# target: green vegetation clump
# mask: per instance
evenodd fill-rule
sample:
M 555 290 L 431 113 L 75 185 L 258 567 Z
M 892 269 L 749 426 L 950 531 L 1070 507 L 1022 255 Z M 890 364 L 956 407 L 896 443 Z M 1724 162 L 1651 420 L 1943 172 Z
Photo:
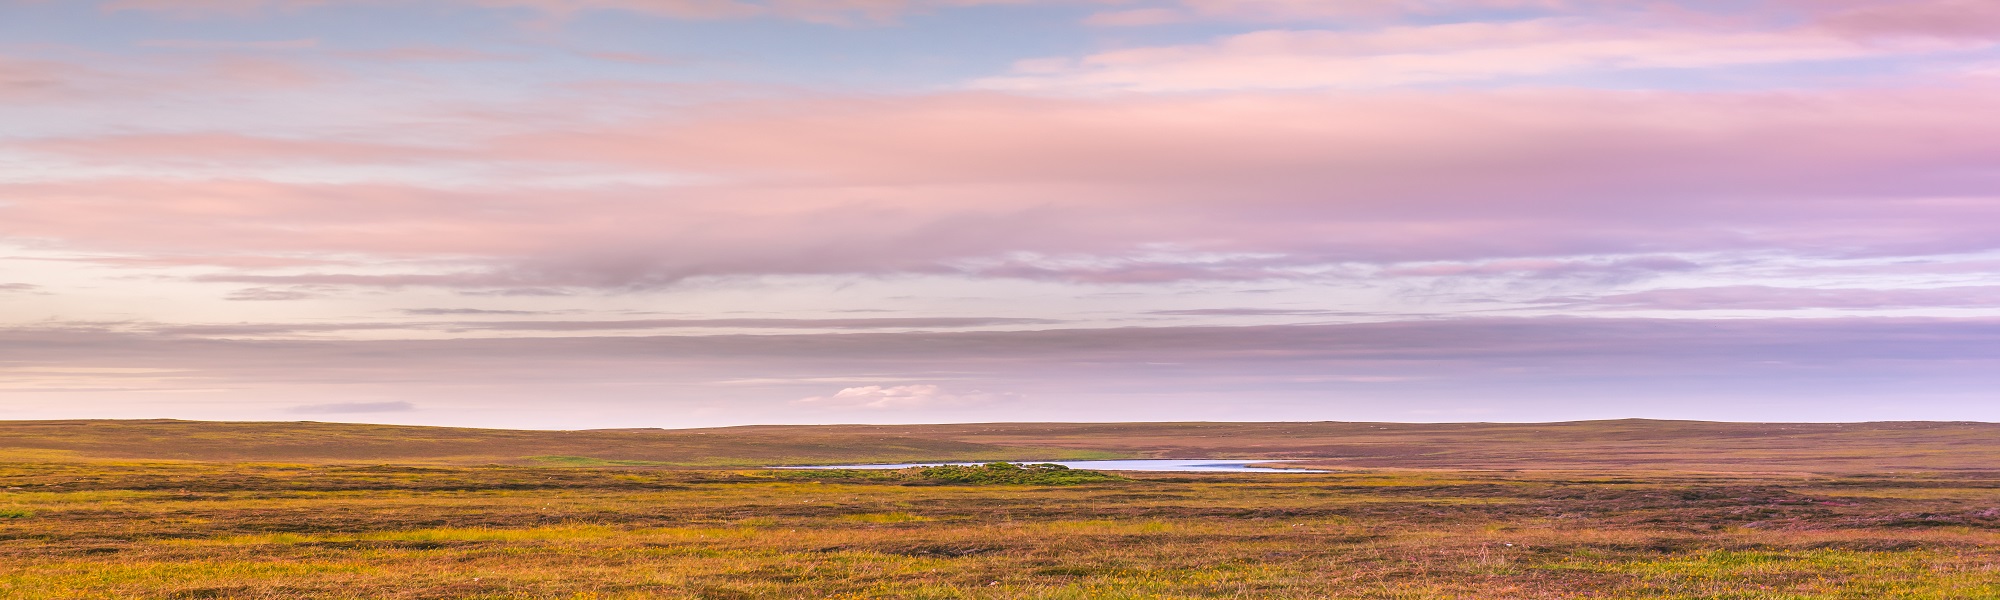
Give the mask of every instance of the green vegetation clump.
M 1096 471 L 1073 469 L 1055 464 L 1038 464 L 1020 465 L 1004 462 L 993 462 L 978 466 L 948 465 L 915 468 L 917 476 L 923 479 L 945 483 L 970 484 L 1049 485 L 1067 485 L 1121 480 L 1125 478 Z
M 1127 480 L 1119 476 L 1096 471 L 1073 469 L 1058 464 L 1017 464 L 1005 462 L 994 462 L 981 465 L 946 465 L 915 467 L 893 470 L 838 469 L 779 471 L 773 474 L 782 479 L 798 479 L 978 485 L 1070 485 Z
M 22 508 L 10 508 L 0 508 L 0 519 L 24 519 L 34 516 L 34 512 L 30 510 Z

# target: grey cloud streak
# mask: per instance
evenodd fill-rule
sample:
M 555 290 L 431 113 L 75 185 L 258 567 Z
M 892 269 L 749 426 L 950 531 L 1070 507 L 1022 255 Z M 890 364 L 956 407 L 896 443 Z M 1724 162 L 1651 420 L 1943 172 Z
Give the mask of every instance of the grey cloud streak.
M 1234 308 L 1207 308 L 1205 309 L 1186 309 L 1150 311 L 1146 314 L 1178 316 L 1360 316 L 1364 314 L 1346 311 L 1340 311 L 1301 309 Z
M 1661 289 L 1609 295 L 1591 298 L 1551 298 L 1542 302 L 1623 309 L 1703 310 L 1787 310 L 1817 308 L 1846 309 L 1940 308 L 2000 308 L 2000 286 L 1966 286 L 1934 288 L 1873 289 L 1867 288 L 1800 288 L 1752 285 L 1693 288 Z
M 263 395 L 296 390 L 306 398 L 358 395 L 434 405 L 468 397 L 509 406 L 515 416 L 586 403 L 609 410 L 685 412 L 684 406 L 725 403 L 734 422 L 811 421 L 814 415 L 783 411 L 795 398 L 824 395 L 852 386 L 811 383 L 814 378 L 907 381 L 1019 395 L 1029 400 L 980 408 L 1004 413 L 929 413 L 929 420 L 1113 418 L 1142 408 L 1150 420 L 1214 415 L 1216 401 L 1260 418 L 1421 418 L 1408 411 L 1428 406 L 1468 408 L 1506 404 L 1514 418 L 1673 416 L 1705 406 L 1714 415 L 1781 420 L 1821 420 L 1860 415 L 1892 397 L 1905 418 L 2000 418 L 1990 402 L 1970 400 L 1964 391 L 2000 387 L 2000 319 L 1646 320 L 1642 319 L 1536 318 L 1248 327 L 1185 327 L 1019 331 L 361 341 L 193 339 L 86 329 L 16 329 L 0 334 L 0 360 L 30 365 L 181 369 Z M 717 386 L 723 380 L 771 380 L 771 384 Z
M 382 331 L 387 330 L 465 332 L 469 331 L 576 332 L 699 328 L 720 329 L 817 329 L 840 330 L 893 329 L 940 329 L 997 326 L 1046 325 L 1061 322 L 1042 319 L 984 317 L 883 317 L 835 319 L 749 318 L 604 320 L 541 320 L 422 322 L 292 323 L 253 323 L 168 325 L 134 328 L 156 333 L 186 336 L 263 336 L 354 331 Z M 488 315 L 537 314 L 529 311 L 478 311 L 441 313 L 431 312 L 412 314 L 484 314 Z
M 421 309 L 406 309 L 399 311 L 406 315 L 427 316 L 483 315 L 528 315 L 549 314 L 554 311 L 504 310 L 464 308 L 423 308 Z
M 509 321 L 451 323 L 448 327 L 471 330 L 524 331 L 580 331 L 687 328 L 754 328 L 813 329 L 955 328 L 1012 325 L 1047 325 L 1061 322 L 1047 319 L 974 317 L 968 318 L 936 317 L 886 317 L 880 318 L 829 319 L 753 318 L 679 319 L 616 320 L 612 321 Z
M 415 411 L 416 406 L 408 402 L 394 401 L 396 402 L 361 402 L 306 405 L 291 408 L 288 412 L 299 414 L 365 414 Z

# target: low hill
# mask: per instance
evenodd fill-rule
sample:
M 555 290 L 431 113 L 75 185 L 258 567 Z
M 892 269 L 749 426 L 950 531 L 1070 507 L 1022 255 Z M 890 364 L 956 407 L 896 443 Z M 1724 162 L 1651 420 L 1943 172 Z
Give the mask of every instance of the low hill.
M 74 421 L 0 421 L 0 461 L 125 460 L 419 464 L 536 464 L 582 466 L 751 466 L 861 461 L 1070 459 L 1115 456 L 1109 453 L 1045 448 L 1018 448 L 945 439 L 852 432 L 820 434 L 808 431 L 735 432 L 708 430 L 596 430 L 574 431 L 510 430 L 304 422 L 208 422 L 169 420 L 82 420 Z
M 1299 466 L 1510 469 L 1551 469 L 1644 468 L 1761 471 L 2000 470 L 2000 424 L 1973 422 L 1749 423 L 1626 419 L 1551 423 L 1464 423 L 1430 424 L 1346 422 L 1223 423 L 1126 423 L 1080 424 L 1020 423 L 906 426 L 755 426 L 708 430 L 741 434 L 893 435 L 1015 447 L 1047 447 L 1141 454 L 1152 457 L 1222 458 L 1241 457 L 1302 460 Z
M 677 430 L 643 429 L 564 431 L 506 430 L 298 422 L 213 422 L 151 420 L 0 421 L 0 462 L 97 461 L 175 461 L 400 464 L 489 464 L 603 466 L 717 467 L 923 461 L 1043 460 L 1137 457 L 1297 459 L 1304 465 L 1342 468 L 1603 469 L 1655 468 L 1684 470 L 1773 471 L 1992 470 L 2000 467 L 2000 424 L 1963 422 L 1799 423 L 1727 423 L 1636 419 L 1535 424 L 1269 423 L 1019 423 L 932 425 L 757 426 Z

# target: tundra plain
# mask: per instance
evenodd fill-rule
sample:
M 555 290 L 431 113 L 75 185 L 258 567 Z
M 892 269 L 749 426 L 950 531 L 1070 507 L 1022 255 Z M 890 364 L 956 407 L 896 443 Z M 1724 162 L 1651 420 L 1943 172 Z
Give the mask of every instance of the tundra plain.
M 697 430 L 513 431 L 309 423 L 212 423 L 175 421 L 0 422 L 0 598 L 1708 598 L 1725 599 L 2000 598 L 2000 426 L 1972 423 L 1774 424 L 1620 421 L 1544 424 L 1220 423 L 754 427 Z M 929 477 L 919 473 L 805 472 L 761 468 L 777 464 L 1076 459 L 1088 458 L 1286 458 L 1335 472 L 1320 474 L 1079 474 L 1055 480 Z

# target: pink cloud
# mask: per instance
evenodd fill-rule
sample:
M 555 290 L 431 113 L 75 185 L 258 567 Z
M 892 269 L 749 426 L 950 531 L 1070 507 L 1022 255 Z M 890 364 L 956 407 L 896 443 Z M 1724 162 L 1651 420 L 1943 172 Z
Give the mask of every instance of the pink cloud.
M 1628 69 L 1676 69 L 1841 59 L 1974 48 L 1979 44 L 1930 40 L 1873 43 L 1814 29 L 1784 31 L 1724 30 L 1713 27 L 1671 29 L 1613 26 L 1570 18 L 1553 18 L 1527 21 L 1457 23 L 1356 31 L 1278 29 L 1231 35 L 1206 44 L 1118 49 L 1071 60 L 1039 59 L 1020 63 L 1012 75 L 983 79 L 979 85 L 1002 89 L 1109 90 L 1151 92 L 1254 89 L 1358 88 Z
M 237 254 L 217 254 L 210 255 L 97 256 L 47 257 L 6 257 L 15 260 L 26 260 L 83 263 L 129 268 L 143 268 L 204 266 L 227 267 L 249 269 L 265 269 L 299 267 L 353 266 L 354 262 L 319 258 L 241 255 Z
M 228 84 L 234 87 L 253 87 L 271 89 L 294 90 L 344 81 L 344 77 L 330 71 L 290 61 L 244 56 L 225 56 L 208 65 L 209 76 L 204 78 L 207 82 Z
M 92 80 L 98 77 L 96 70 L 81 65 L 0 55 L 0 102 L 37 102 L 74 99 L 85 96 Z
M 1965 38 L 1983 40 L 2000 39 L 2000 4 L 1985 0 L 1907 0 L 1864 4 L 1825 14 L 1818 23 L 1832 30 L 1859 36 L 1878 37 L 1910 37 Z
M 1789 93 L 1590 92 L 1570 90 L 1346 95 L 1276 94 L 1149 98 L 1037 98 L 981 93 L 882 98 L 814 97 L 730 103 L 593 127 L 449 140 L 449 146 L 195 134 L 28 141 L 11 147 L 100 165 L 179 161 L 261 168 L 286 164 L 489 164 L 496 169 L 579 167 L 595 172 L 686 173 L 700 178 L 686 185 L 481 186 L 430 188 L 408 185 L 126 178 L 1 184 L 0 235 L 103 256 L 336 256 L 375 262 L 379 268 L 231 272 L 204 276 L 213 281 L 274 285 L 439 286 L 488 289 L 644 288 L 711 276 L 919 273 L 1110 283 L 1321 277 L 1323 265 L 1378 263 L 1409 273 L 1461 274 L 1670 271 L 1686 265 L 1645 263 L 1660 254 L 1747 250 L 1842 256 L 1934 254 L 1988 250 L 2000 236 L 2000 193 L 1975 170 L 2000 158 L 2000 125 L 1962 118 L 2000 102 L 2000 89 L 1939 89 Z M 1484 266 L 1403 265 L 1438 261 Z
M 85 107 L 106 114 L 96 124 L 133 112 L 135 106 L 157 106 L 162 100 L 212 102 L 220 98 L 242 101 L 234 94 L 305 91 L 351 81 L 346 72 L 295 60 L 223 52 L 213 54 L 203 53 L 181 60 L 106 61 L 100 57 L 30 58 L 0 53 L 0 101 L 35 107 Z M 64 53 L 44 51 L 48 55 L 59 56 Z
M 1992 37 L 1996 20 L 1994 4 L 1981 0 L 1746 0 L 1728 3 L 1654 2 L 1639 0 L 1365 0 L 1333 2 L 1321 0 L 1168 0 L 1155 5 L 1104 12 L 1090 18 L 1095 25 L 1136 26 L 1196 21 L 1288 24 L 1313 23 L 1353 24 L 1390 22 L 1418 17 L 1470 16 L 1467 20 L 1486 20 L 1494 14 L 1582 17 L 1611 22 L 1642 21 L 1711 27 L 1807 21 L 1849 34 L 1931 37 Z
M 324 139 L 287 139 L 228 133 L 176 133 L 172 134 L 134 134 L 40 139 L 22 142 L 16 147 L 104 164 L 162 163 L 166 164 L 267 163 L 291 163 L 328 162 L 348 164 L 406 164 L 413 161 L 473 158 L 478 154 L 460 149 L 415 146 L 402 144 Z
M 1530 91 L 1350 95 L 1276 94 L 1153 98 L 1055 99 L 977 93 L 898 98 L 827 98 L 744 103 L 687 116 L 596 131 L 557 132 L 502 139 L 499 152 L 516 156 L 593 161 L 717 173 L 776 182 L 851 185 L 968 184 L 1040 182 L 1089 185 L 1162 181 L 1235 185 L 1303 178 L 1319 183 L 1344 182 L 1349 207 L 1396 187 L 1437 188 L 1450 182 L 1412 180 L 1404 175 L 1428 168 L 1451 169 L 1456 176 L 1482 180 L 1477 187 L 1505 194 L 1508 180 L 1531 181 L 1555 175 L 1573 185 L 1656 172 L 1664 184 L 1679 169 L 1729 170 L 1731 178 L 1787 177 L 1820 160 L 1860 167 L 1879 160 L 1972 161 L 1993 149 L 1981 126 L 1944 113 L 1983 105 L 1995 95 L 1986 89 L 1792 93 L 1684 94 L 1661 92 Z M 1762 155 L 1749 147 L 1769 148 L 1799 146 L 1812 159 Z M 1800 135 L 1815 143 L 1795 144 L 1771 137 Z

